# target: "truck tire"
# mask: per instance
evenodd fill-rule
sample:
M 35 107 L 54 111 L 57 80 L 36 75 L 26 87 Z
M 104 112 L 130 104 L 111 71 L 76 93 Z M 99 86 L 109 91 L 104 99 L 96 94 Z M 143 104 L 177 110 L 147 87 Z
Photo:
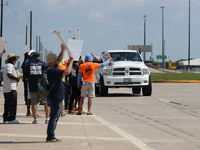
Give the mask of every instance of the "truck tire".
M 141 87 L 132 87 L 132 93 L 135 94 L 140 94 L 141 92 Z
M 104 86 L 103 76 L 102 78 L 101 76 L 99 83 L 100 81 L 99 86 L 99 96 L 107 96 L 108 94 L 108 88 Z
M 148 86 L 142 88 L 143 96 L 151 96 L 152 92 L 152 86 L 151 81 L 151 77 L 149 75 L 149 82 Z
M 99 88 L 95 83 L 95 94 L 99 94 Z

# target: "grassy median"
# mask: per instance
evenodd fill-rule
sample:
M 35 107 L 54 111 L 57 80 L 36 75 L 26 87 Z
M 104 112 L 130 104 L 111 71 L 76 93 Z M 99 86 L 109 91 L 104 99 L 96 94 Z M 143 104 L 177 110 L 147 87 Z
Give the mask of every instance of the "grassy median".
M 161 80 L 161 81 L 166 80 L 200 80 L 200 73 L 193 73 L 183 72 L 181 73 L 152 73 L 150 74 L 151 78 L 152 81 Z

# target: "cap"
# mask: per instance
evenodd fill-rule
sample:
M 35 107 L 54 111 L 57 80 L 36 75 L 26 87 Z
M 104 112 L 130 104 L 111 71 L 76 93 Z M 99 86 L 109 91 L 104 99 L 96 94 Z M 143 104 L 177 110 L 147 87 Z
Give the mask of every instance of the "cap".
M 53 53 L 51 53 L 47 55 L 46 60 L 47 63 L 51 63 L 55 61 L 56 59 L 57 61 L 57 55 Z

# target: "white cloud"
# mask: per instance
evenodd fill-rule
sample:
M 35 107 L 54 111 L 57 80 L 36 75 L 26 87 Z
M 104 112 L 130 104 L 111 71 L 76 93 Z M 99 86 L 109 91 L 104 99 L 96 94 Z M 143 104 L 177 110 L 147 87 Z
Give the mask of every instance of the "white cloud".
M 172 15 L 172 17 L 176 20 L 180 20 L 184 15 L 184 11 L 183 10 L 177 15 Z
M 19 21 L 20 20 L 23 20 L 24 18 L 23 12 L 22 14 L 21 12 L 18 16 Z
M 152 0 L 110 0 L 110 2 L 111 6 L 116 10 L 114 11 L 118 11 L 128 8 L 126 7 L 131 7 L 132 6 L 133 7 L 137 5 L 144 5 L 144 4 L 149 2 Z
M 96 12 L 93 10 L 92 10 L 89 16 L 89 18 L 97 20 L 104 20 L 105 18 L 103 13 L 101 12 Z

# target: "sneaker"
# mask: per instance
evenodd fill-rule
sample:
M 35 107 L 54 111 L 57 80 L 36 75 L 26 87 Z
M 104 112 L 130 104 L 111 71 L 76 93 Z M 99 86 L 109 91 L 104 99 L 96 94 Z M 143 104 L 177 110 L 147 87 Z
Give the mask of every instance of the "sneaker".
M 46 142 L 60 142 L 62 141 L 56 138 L 46 138 Z
M 65 114 L 64 114 L 62 115 L 61 116 L 61 117 L 65 117 Z
M 93 113 L 91 112 L 89 113 L 86 114 L 88 115 L 93 115 Z
M 82 114 L 86 114 L 88 113 L 82 110 L 81 111 Z
M 77 114 L 76 112 L 76 115 L 80 115 L 82 114 L 78 112 Z
M 31 123 L 34 124 L 38 124 L 38 120 L 35 120 Z
M 68 113 L 69 114 L 75 114 L 77 113 L 73 110 L 69 110 Z
M 79 110 L 77 106 L 75 109 L 75 111 L 78 111 Z
M 50 121 L 46 119 L 45 122 L 45 124 L 48 124 L 49 122 Z
M 13 121 L 8 121 L 8 124 L 19 124 L 20 123 L 19 120 L 11 120 Z
M 7 121 L 3 121 L 3 124 L 7 124 L 9 122 Z
M 26 116 L 32 116 L 32 114 L 31 113 L 27 113 Z

